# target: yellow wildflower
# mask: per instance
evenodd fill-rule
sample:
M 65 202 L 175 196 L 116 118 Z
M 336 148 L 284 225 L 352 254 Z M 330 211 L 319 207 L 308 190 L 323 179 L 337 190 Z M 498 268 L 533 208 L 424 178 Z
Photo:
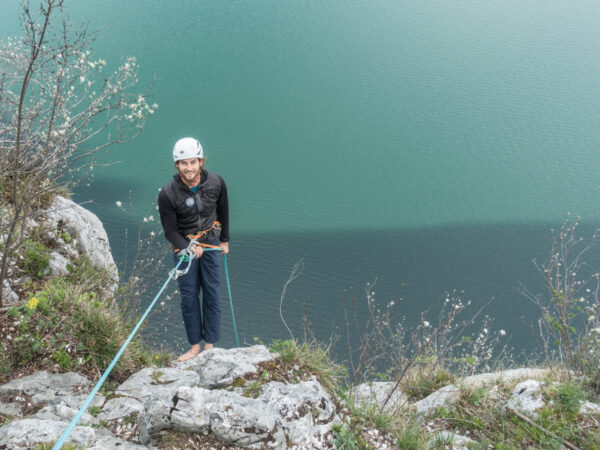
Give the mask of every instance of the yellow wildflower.
M 30 310 L 34 310 L 38 305 L 39 301 L 39 299 L 35 297 L 33 297 L 27 302 L 27 306 Z

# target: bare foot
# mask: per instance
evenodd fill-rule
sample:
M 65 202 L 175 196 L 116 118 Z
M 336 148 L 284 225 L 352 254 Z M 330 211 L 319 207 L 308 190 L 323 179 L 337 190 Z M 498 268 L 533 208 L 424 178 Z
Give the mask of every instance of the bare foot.
M 214 348 L 214 344 L 210 343 L 205 343 L 204 348 L 205 352 L 207 350 L 213 349 Z
M 177 361 L 180 362 L 186 361 L 198 355 L 201 351 L 200 343 L 195 345 L 192 345 L 192 348 L 186 353 L 182 355 L 177 358 Z

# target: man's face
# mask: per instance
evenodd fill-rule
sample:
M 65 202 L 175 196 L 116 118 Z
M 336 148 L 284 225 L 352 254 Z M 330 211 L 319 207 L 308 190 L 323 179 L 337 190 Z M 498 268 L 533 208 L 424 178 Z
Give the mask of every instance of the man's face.
M 176 166 L 182 178 L 185 182 L 190 183 L 194 182 L 201 168 L 201 159 L 195 158 L 181 160 L 176 162 Z

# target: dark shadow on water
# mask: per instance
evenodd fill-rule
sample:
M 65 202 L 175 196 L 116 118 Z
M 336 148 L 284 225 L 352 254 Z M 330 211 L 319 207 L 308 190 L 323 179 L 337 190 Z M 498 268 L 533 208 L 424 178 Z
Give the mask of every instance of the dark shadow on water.
M 417 324 L 420 313 L 452 291 L 462 291 L 463 300 L 471 302 L 471 309 L 465 312 L 465 318 L 493 298 L 485 313 L 493 319 L 492 332 L 506 331 L 505 342 L 517 351 L 535 355 L 538 351 L 538 334 L 536 322 L 541 311 L 518 291 L 520 282 L 534 293 L 545 294 L 543 281 L 532 261 L 536 257 L 541 263 L 549 255 L 551 241 L 550 224 L 528 226 L 513 225 L 449 227 L 400 231 L 369 230 L 361 232 L 283 233 L 242 235 L 233 230 L 233 239 L 228 259 L 238 333 L 242 345 L 253 344 L 257 339 L 265 343 L 290 337 L 280 318 L 279 306 L 282 288 L 294 264 L 302 259 L 304 266 L 302 275 L 290 285 L 283 306 L 283 316 L 296 338 L 304 339 L 303 316 L 307 317 L 316 336 L 324 342 L 344 331 L 344 296 L 353 291 L 360 317 L 366 317 L 366 285 L 375 282 L 375 298 L 381 305 L 402 299 L 397 316 L 405 316 L 407 325 Z M 187 348 L 180 312 L 178 295 L 172 295 L 176 283 L 172 282 L 168 290 L 172 298 L 154 312 L 143 332 L 149 343 L 176 351 Z M 222 336 L 219 346 L 233 347 L 235 343 L 227 290 L 222 286 Z M 117 262 L 122 262 L 124 245 L 116 231 L 124 226 L 126 222 L 111 225 L 109 220 L 108 231 Z M 157 286 L 148 290 L 149 294 L 156 292 L 167 277 L 166 270 L 163 277 L 149 281 Z M 337 347 L 337 358 L 346 359 L 346 348 L 342 339 Z M 598 252 L 590 254 L 589 266 L 600 267 Z M 592 226 L 580 226 L 581 235 L 591 234 Z M 162 259 L 168 263 L 170 254 Z

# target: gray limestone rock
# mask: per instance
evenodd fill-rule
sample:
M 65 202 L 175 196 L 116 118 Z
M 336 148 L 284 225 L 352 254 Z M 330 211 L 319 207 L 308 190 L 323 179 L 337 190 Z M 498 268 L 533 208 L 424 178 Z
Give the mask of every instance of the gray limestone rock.
M 44 407 L 30 418 L 34 418 L 54 421 L 59 422 L 63 421 L 69 423 L 78 412 L 79 408 L 73 408 L 62 402 L 58 403 L 50 404 Z M 88 413 L 84 413 L 78 422 L 79 425 L 98 425 L 99 421 L 94 417 Z
M 286 384 L 278 382 L 271 382 L 264 385 L 262 393 L 257 400 L 275 409 L 280 417 L 287 422 L 291 422 L 307 415 L 311 418 L 310 423 L 325 423 L 331 421 L 335 413 L 335 407 L 328 394 L 318 382 L 314 381 L 308 381 L 297 384 Z
M 220 392 L 213 393 L 209 390 L 197 387 L 193 388 L 187 387 L 178 389 L 176 403 L 171 416 L 171 421 L 175 429 L 186 432 L 201 433 L 207 431 L 210 425 L 210 411 L 215 409 L 216 404 L 219 400 Z M 237 399 L 236 394 L 225 392 L 224 400 Z
M 546 369 L 518 368 L 498 372 L 477 374 L 465 378 L 461 381 L 461 385 L 477 388 L 496 383 L 501 381 L 507 383 L 513 382 L 518 380 L 533 379 L 542 379 L 550 372 Z
M 244 376 L 248 374 L 256 372 L 258 364 L 269 361 L 273 361 L 275 357 L 262 345 L 244 348 L 230 349 L 215 348 L 211 350 L 202 352 L 197 356 L 185 362 L 174 362 L 173 365 L 181 369 L 190 369 L 196 372 L 200 377 L 200 386 L 207 388 L 213 388 L 220 387 L 232 384 L 235 378 Z
M 322 439 L 325 434 L 329 432 L 335 420 L 335 407 L 329 395 L 317 381 L 308 381 L 303 383 L 287 385 L 279 382 L 272 382 L 265 385 L 262 394 L 256 399 L 275 411 L 277 418 L 281 420 L 283 431 L 287 441 L 302 448 L 310 448 Z
M 536 418 L 538 413 L 535 411 L 545 405 L 541 393 L 542 383 L 536 380 L 527 380 L 516 385 L 511 396 L 505 406 L 508 409 L 516 411 L 530 416 Z
M 113 398 L 107 401 L 104 405 L 101 412 L 97 416 L 98 420 L 105 421 L 118 420 L 116 419 L 127 417 L 133 414 L 138 414 L 142 412 L 144 408 L 142 402 L 136 399 L 127 397 L 116 397 L 118 398 Z
M 600 414 L 600 405 L 587 401 L 583 401 L 585 402 L 581 402 L 579 413 L 583 415 L 596 415 Z
M 530 378 L 543 378 L 549 372 L 545 369 L 538 369 L 520 368 L 492 373 L 485 373 L 467 377 L 463 379 L 458 383 L 446 386 L 431 394 L 427 397 L 414 403 L 417 414 L 422 415 L 427 415 L 448 402 L 452 402 L 458 397 L 461 387 L 479 388 L 488 385 L 500 382 L 512 382 L 516 380 Z
M 263 392 L 257 399 L 247 398 L 231 391 L 212 390 L 196 387 L 179 389 L 175 406 L 171 415 L 171 422 L 174 428 L 181 431 L 197 433 L 209 432 L 222 441 L 232 445 L 251 446 L 266 442 L 276 447 L 285 446 L 290 443 L 305 448 L 310 448 L 315 438 L 321 438 L 329 431 L 334 420 L 335 408 L 329 396 L 317 381 L 309 381 L 294 385 L 272 382 L 263 386 Z
M 210 411 L 210 428 L 212 433 L 217 439 L 233 445 L 246 446 L 265 441 L 273 441 L 278 448 L 285 447 L 285 437 L 281 428 L 281 422 L 267 405 L 256 400 L 240 396 L 230 392 L 210 391 L 211 396 L 205 404 L 212 404 Z
M 72 201 L 63 197 L 57 196 L 48 210 L 44 211 L 47 218 L 47 222 L 53 227 L 57 227 L 59 223 L 63 225 L 72 236 L 77 236 L 77 244 L 80 252 L 88 257 L 93 265 L 107 270 L 110 274 L 114 282 L 113 290 L 116 289 L 118 282 L 118 272 L 111 253 L 108 238 L 103 225 L 96 215 Z
M 149 444 L 153 438 L 157 436 L 160 431 L 171 428 L 171 410 L 173 407 L 173 401 L 164 395 L 163 397 L 148 397 L 144 403 L 143 411 L 139 414 L 137 423 L 139 432 L 139 439 L 142 444 Z
M 171 401 L 180 387 L 185 386 L 195 386 L 199 384 L 199 378 L 198 374 L 190 370 L 183 370 L 175 368 L 145 368 L 129 377 L 124 383 L 119 386 L 115 392 L 116 395 L 134 398 L 142 402 L 150 398 L 167 398 Z
M 436 409 L 441 407 L 457 398 L 460 391 L 459 385 L 448 385 L 431 394 L 425 398 L 414 403 L 414 406 L 418 415 L 427 415 Z
M 70 408 L 78 410 L 83 404 L 87 399 L 90 389 L 86 388 L 83 393 L 72 395 L 65 393 L 64 395 L 60 395 L 49 401 L 49 405 L 58 405 L 62 404 Z M 90 407 L 95 406 L 102 407 L 106 401 L 104 396 L 100 393 L 96 393 L 94 397 L 90 403 Z
M 17 403 L 12 403 L 4 402 L 0 401 L 0 414 L 2 414 L 12 416 L 20 416 L 22 410 L 21 406 Z
M 27 418 L 22 420 L 14 421 L 0 428 L 0 448 L 21 449 L 38 448 L 39 445 L 57 441 L 70 424 L 66 421 L 58 421 L 39 418 Z M 97 429 L 87 426 L 78 425 L 74 428 L 65 442 L 73 444 L 89 449 L 127 449 L 139 449 L 146 448 L 123 440 L 112 435 L 109 430 L 102 428 Z
M 57 441 L 68 425 L 68 423 L 49 420 L 30 418 L 26 418 L 18 421 L 14 421 L 0 428 L 0 448 L 20 449 L 21 448 L 37 448 L 38 444 Z M 93 428 L 85 426 L 76 426 L 70 434 L 66 442 L 87 446 L 95 440 L 96 432 Z
M 0 394 L 17 396 L 22 393 L 30 397 L 30 402 L 34 405 L 54 403 L 55 404 L 62 402 L 69 407 L 78 409 L 83 402 L 86 395 L 90 390 L 91 383 L 86 377 L 73 373 L 53 374 L 45 371 L 41 371 L 18 379 L 12 380 L 4 385 L 0 386 Z M 104 401 L 102 396 L 98 396 L 95 400 L 96 404 L 100 404 Z M 23 402 L 14 402 L 12 405 L 20 405 Z M 21 410 L 19 406 L 19 415 Z
M 66 258 L 57 252 L 52 252 L 50 255 L 49 265 L 49 269 L 52 276 L 60 276 L 67 275 L 68 271 L 67 267 L 69 262 Z
M 356 405 L 363 405 L 375 404 L 379 407 L 382 406 L 390 391 L 396 384 L 392 382 L 373 382 L 371 383 L 364 383 L 359 385 L 352 389 L 351 394 Z M 399 389 L 396 389 L 392 394 L 384 409 L 385 411 L 394 412 L 408 404 L 408 399 L 404 393 Z
M 9 281 L 5 279 L 3 283 L 2 296 L 2 304 L 6 306 L 14 304 L 18 302 L 19 298 L 17 294 L 11 289 L 11 285 Z
M 3 305 L 7 306 L 12 305 L 17 303 L 19 299 L 18 294 L 17 294 L 9 288 L 4 288 L 2 294 L 2 301 Z
M 148 447 L 131 443 L 110 435 L 103 435 L 105 436 L 100 436 L 86 449 L 91 450 L 128 450 L 147 449 Z

